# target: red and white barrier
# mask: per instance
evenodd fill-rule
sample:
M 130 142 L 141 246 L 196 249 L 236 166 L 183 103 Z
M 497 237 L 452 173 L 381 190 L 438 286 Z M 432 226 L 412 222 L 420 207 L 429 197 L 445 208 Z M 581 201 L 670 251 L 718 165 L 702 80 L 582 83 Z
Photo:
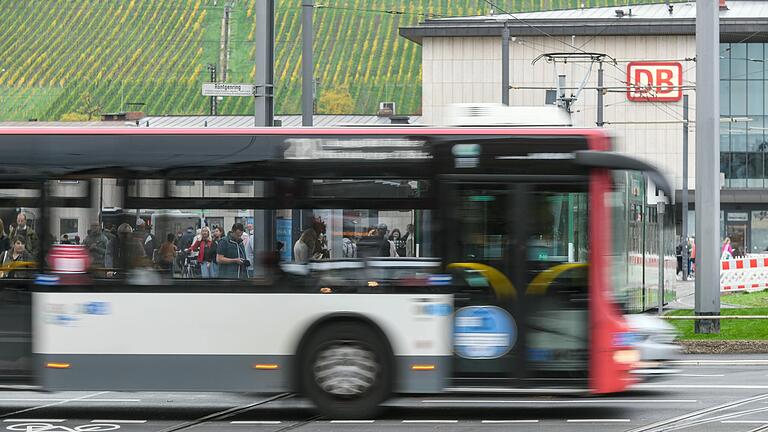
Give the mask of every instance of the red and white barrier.
M 758 257 L 753 256 L 745 258 L 726 260 L 721 261 L 720 284 L 720 292 L 753 291 L 762 290 L 768 288 L 768 256 L 763 255 Z

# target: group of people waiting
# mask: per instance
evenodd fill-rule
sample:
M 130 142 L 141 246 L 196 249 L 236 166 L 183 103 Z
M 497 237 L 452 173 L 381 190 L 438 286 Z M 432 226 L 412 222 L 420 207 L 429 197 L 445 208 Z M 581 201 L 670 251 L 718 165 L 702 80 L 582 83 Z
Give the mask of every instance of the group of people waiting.
M 240 279 L 245 279 L 253 274 L 252 258 L 253 254 L 253 232 L 250 223 L 248 232 L 242 223 L 235 223 L 230 231 L 225 234 L 222 228 L 205 226 L 197 230 L 189 226 L 185 232 L 167 233 L 163 243 L 157 241 L 150 227 L 143 219 L 138 218 L 135 231 L 131 225 L 124 223 L 115 228 L 113 224 L 106 224 L 103 229 L 97 224 L 92 225 L 83 243 L 89 254 L 92 268 L 105 270 L 108 277 L 119 273 L 120 269 L 153 268 L 173 276 L 180 274 L 190 277 Z M 186 273 L 181 271 L 186 267 Z
M 360 236 L 345 236 L 342 240 L 342 258 L 351 258 L 396 257 L 415 257 L 415 239 L 414 228 L 412 224 L 407 225 L 406 233 L 404 236 L 399 229 L 394 227 L 390 232 L 386 224 L 382 223 L 377 226 L 372 227 L 366 231 L 366 235 Z M 311 219 L 309 227 L 303 231 L 293 247 L 294 262 L 305 263 L 311 260 L 327 259 L 331 257 L 327 248 L 326 231 L 326 225 L 319 216 Z
M 254 268 L 252 263 L 254 246 L 253 225 L 248 223 L 247 230 L 242 223 L 235 223 L 226 235 L 221 227 L 214 227 L 212 231 L 207 225 L 195 232 L 192 227 L 188 227 L 186 233 L 167 233 L 165 242 L 158 249 L 154 260 L 160 268 L 169 270 L 173 275 L 175 268 L 181 269 L 185 266 L 189 266 L 187 274 L 192 277 L 238 279 L 245 279 L 253 276 Z

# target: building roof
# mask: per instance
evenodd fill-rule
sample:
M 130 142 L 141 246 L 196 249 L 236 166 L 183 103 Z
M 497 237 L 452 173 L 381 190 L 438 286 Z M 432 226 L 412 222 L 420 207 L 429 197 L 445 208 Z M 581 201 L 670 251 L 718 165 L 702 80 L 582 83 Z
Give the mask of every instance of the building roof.
M 162 128 L 193 128 L 197 127 L 222 128 L 254 128 L 254 116 L 153 116 L 143 118 L 139 122 L 139 127 Z M 313 122 L 315 127 L 323 127 L 357 125 L 388 125 L 392 124 L 390 117 L 381 117 L 374 115 L 314 115 Z M 302 127 L 302 115 L 277 115 L 273 118 L 282 122 L 282 127 Z M 409 124 L 421 124 L 421 116 L 409 116 Z
M 139 127 L 162 128 L 254 128 L 254 116 L 149 116 L 139 120 Z M 392 124 L 392 120 L 388 117 L 381 117 L 374 115 L 315 115 L 314 120 L 314 127 L 349 126 L 353 125 L 360 126 L 383 126 Z M 131 121 L 99 121 L 77 122 L 20 122 L 0 122 L 0 127 L 58 127 L 93 128 L 136 127 L 136 123 Z M 302 123 L 302 115 L 276 115 L 274 119 L 282 121 L 282 127 L 300 127 Z M 408 116 L 408 124 L 421 124 L 421 116 Z
M 584 8 L 523 13 L 429 19 L 413 27 L 400 27 L 400 35 L 419 44 L 424 37 L 485 36 L 500 36 L 505 20 L 513 36 L 572 35 L 695 35 L 696 1 L 682 2 L 647 4 L 617 7 Z M 768 0 L 728 0 L 727 8 L 720 11 L 721 42 L 736 42 L 748 37 L 751 42 L 768 42 Z

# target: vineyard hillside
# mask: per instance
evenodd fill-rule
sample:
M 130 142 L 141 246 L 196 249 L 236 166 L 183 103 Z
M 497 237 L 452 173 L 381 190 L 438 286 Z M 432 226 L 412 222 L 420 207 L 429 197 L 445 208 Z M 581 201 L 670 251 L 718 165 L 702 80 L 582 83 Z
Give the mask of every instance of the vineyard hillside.
M 254 71 L 255 0 L 0 0 L 0 121 L 36 119 L 43 120 L 75 119 L 101 112 L 139 110 L 151 114 L 205 114 L 208 108 L 209 99 L 200 95 L 201 84 L 209 81 L 208 65 L 217 65 L 219 77 L 233 83 L 253 83 Z M 420 109 L 421 83 L 421 47 L 398 36 L 398 27 L 415 24 L 428 17 L 476 15 L 490 12 L 489 4 L 481 0 L 319 0 L 315 13 L 316 38 L 314 48 L 319 97 L 326 91 L 350 99 L 354 113 L 375 113 L 379 101 L 395 101 L 399 113 L 417 113 Z M 301 0 L 277 0 L 275 15 L 275 108 L 277 113 L 300 113 Z M 626 4 L 626 0 L 496 0 L 510 12 Z M 219 102 L 219 114 L 246 114 L 252 112 L 252 99 L 231 97 Z M 321 107 L 350 106 L 326 103 Z

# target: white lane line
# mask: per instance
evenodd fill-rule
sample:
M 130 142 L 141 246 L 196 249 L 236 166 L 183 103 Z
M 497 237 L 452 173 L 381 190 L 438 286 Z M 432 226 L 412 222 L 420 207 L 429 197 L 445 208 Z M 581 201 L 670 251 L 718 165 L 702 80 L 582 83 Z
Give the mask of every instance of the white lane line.
M 569 423 L 603 423 L 603 422 L 607 423 L 630 422 L 630 419 L 567 419 L 566 421 Z
M 330 423 L 333 424 L 370 424 L 375 422 L 375 420 L 331 420 Z
M 51 423 L 62 422 L 67 421 L 64 419 L 5 419 L 4 422 L 42 422 Z
M 768 424 L 768 420 L 724 420 L 720 422 L 722 423 L 731 424 Z
M 486 424 L 504 424 L 525 423 L 537 423 L 540 421 L 538 420 L 482 420 L 481 423 Z
M 502 404 L 600 404 L 623 403 L 629 403 L 633 404 L 642 403 L 697 403 L 699 400 L 683 399 L 661 399 L 657 400 L 633 399 L 597 399 L 575 400 L 511 400 L 475 399 L 453 400 L 422 400 L 421 403 L 438 404 L 495 404 L 493 403 Z
M 439 423 L 453 424 L 458 423 L 458 420 L 403 420 L 402 423 L 419 424 L 419 423 L 424 424 L 441 424 Z
M 639 389 L 768 389 L 768 385 L 696 385 L 666 384 L 637 384 L 632 386 L 632 388 Z
M 281 424 L 281 421 L 231 421 L 230 424 L 254 425 L 274 425 Z
M 96 419 L 91 421 L 91 423 L 113 423 L 134 424 L 142 424 L 147 422 L 147 420 L 132 420 L 110 419 Z
M 11 412 L 0 415 L 0 418 L 4 418 L 27 412 L 64 404 L 68 402 L 81 401 L 91 397 L 99 396 L 110 392 L 108 391 L 102 391 L 100 392 L 94 393 L 75 398 L 61 400 L 56 402 L 32 407 Z
M 70 402 L 74 401 L 81 402 L 138 402 L 142 400 L 140 399 L 74 399 L 69 399 L 37 398 L 0 398 L 0 402 Z
M 768 359 L 743 359 L 721 360 L 691 359 L 689 360 L 674 360 L 669 362 L 670 364 L 684 366 L 737 366 L 764 366 L 768 365 Z
M 687 377 L 723 377 L 726 375 L 722 374 L 678 374 L 678 376 Z

